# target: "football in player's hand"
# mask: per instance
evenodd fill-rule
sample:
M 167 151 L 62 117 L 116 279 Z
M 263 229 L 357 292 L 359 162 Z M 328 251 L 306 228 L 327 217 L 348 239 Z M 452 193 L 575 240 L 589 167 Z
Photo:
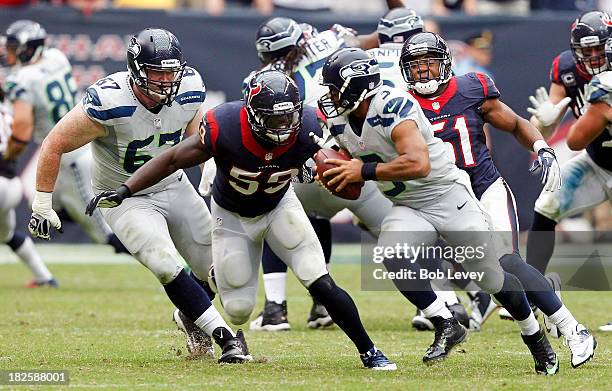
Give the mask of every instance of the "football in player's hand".
M 335 164 L 325 163 L 325 159 L 336 159 L 350 161 L 351 159 L 344 154 L 335 150 L 326 148 L 327 149 L 320 149 L 316 154 L 314 159 L 316 163 L 318 176 L 322 185 L 333 194 L 338 197 L 350 200 L 355 200 L 359 198 L 364 182 L 356 182 L 350 183 L 339 192 L 336 191 L 337 184 L 333 185 L 333 188 L 328 187 L 327 184 L 334 176 L 323 177 L 323 173 L 329 169 L 337 167 Z

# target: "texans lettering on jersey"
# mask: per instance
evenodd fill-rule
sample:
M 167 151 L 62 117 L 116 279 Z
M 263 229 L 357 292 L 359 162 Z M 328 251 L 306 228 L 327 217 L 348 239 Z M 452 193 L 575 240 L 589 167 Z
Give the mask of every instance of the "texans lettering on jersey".
M 607 170 L 612 171 L 612 123 L 609 122 L 607 126 L 598 137 L 594 140 L 586 147 L 586 151 L 595 163 Z M 593 77 L 587 88 L 587 101 L 590 103 L 603 102 L 612 107 L 612 71 L 607 71 Z
M 566 95 L 571 98 L 570 106 L 575 117 L 577 118 L 581 115 L 581 110 L 586 103 L 584 98 L 585 94 L 585 87 L 592 78 L 585 70 L 578 66 L 572 54 L 571 50 L 566 50 L 557 56 L 553 61 L 550 73 L 550 81 L 564 87 Z
M 480 111 L 480 107 L 486 99 L 498 98 L 500 94 L 493 81 L 487 75 L 480 73 L 469 73 L 464 75 L 451 78 L 445 91 L 438 97 L 429 99 L 413 94 L 421 106 L 425 115 L 432 124 L 435 136 L 443 140 L 451 158 L 459 168 L 463 169 L 469 174 L 475 195 L 480 198 L 486 189 L 501 176 L 492 160 L 491 154 L 486 144 L 486 136 L 483 129 L 485 121 Z
M 320 137 L 322 135 L 315 109 L 304 105 L 301 129 L 290 144 L 268 148 L 262 146 L 263 141 L 258 139 L 253 133 L 247 119 L 246 109 L 243 101 L 235 101 L 222 104 L 207 112 L 204 118 L 204 132 L 201 136 L 202 141 L 213 156 L 218 169 L 213 184 L 212 195 L 216 203 L 226 209 L 245 217 L 255 217 L 267 213 L 275 208 L 290 186 L 291 179 L 299 173 L 302 166 L 320 147 L 309 138 L 309 133 L 313 132 Z

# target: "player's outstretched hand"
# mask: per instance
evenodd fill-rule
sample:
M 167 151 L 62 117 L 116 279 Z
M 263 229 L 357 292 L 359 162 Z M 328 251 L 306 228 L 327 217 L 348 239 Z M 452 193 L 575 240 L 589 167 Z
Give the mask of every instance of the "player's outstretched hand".
M 50 240 L 50 235 L 51 227 L 57 228 L 58 232 L 63 233 L 61 221 L 56 213 L 52 208 L 52 193 L 36 191 L 32 205 L 32 213 L 31 218 L 28 224 L 28 230 L 32 236 L 46 240 Z
M 560 167 L 557 160 L 553 149 L 549 147 L 539 149 L 537 158 L 533 163 L 530 172 L 534 172 L 541 168 L 540 179 L 545 191 L 552 192 L 559 190 L 562 183 Z
M 543 127 L 547 127 L 553 124 L 562 113 L 564 113 L 572 98 L 566 97 L 556 104 L 553 104 L 550 100 L 548 93 L 544 87 L 539 87 L 536 91 L 535 96 L 530 96 L 529 99 L 533 107 L 527 108 L 527 111 L 536 117 Z
M 121 185 L 118 189 L 109 191 L 105 191 L 95 196 L 89 203 L 86 209 L 85 213 L 90 216 L 92 215 L 96 208 L 112 208 L 116 207 L 121 204 L 124 199 L 131 197 L 131 192 L 127 186 Z

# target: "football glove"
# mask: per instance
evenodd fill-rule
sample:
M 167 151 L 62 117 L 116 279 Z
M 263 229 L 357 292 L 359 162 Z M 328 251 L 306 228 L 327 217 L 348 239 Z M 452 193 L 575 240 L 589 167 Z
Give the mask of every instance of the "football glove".
M 62 224 L 57 214 L 52 208 L 52 193 L 36 191 L 32 205 L 32 214 L 28 226 L 28 230 L 32 236 L 46 240 L 50 240 L 50 235 L 51 227 L 55 227 L 59 233 L 63 233 Z
M 559 190 L 562 183 L 560 167 L 557 160 L 553 149 L 547 146 L 539 149 L 537 158 L 533 163 L 530 172 L 534 172 L 541 168 L 540 179 L 545 191 L 552 192 Z
M 548 93 L 544 87 L 539 87 L 536 91 L 535 96 L 530 96 L 529 99 L 533 106 L 528 108 L 527 111 L 536 117 L 543 127 L 547 127 L 553 124 L 562 113 L 564 113 L 571 100 L 571 97 L 566 97 L 556 104 L 554 104 L 550 101 Z
M 117 190 L 105 191 L 95 196 L 89 203 L 86 209 L 85 213 L 90 216 L 92 215 L 96 208 L 112 208 L 116 207 L 121 204 L 124 199 L 132 196 L 131 192 L 129 188 L 125 185 L 121 185 Z

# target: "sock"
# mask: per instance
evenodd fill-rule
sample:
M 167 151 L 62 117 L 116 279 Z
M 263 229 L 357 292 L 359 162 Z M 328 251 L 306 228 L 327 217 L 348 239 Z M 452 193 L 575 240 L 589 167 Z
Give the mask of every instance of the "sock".
M 436 294 L 432 290 L 430 279 L 423 279 L 417 278 L 409 281 L 394 279 L 393 282 L 396 287 L 402 295 L 418 308 L 422 310 L 431 305 L 437 298 Z M 412 270 L 418 277 L 420 268 L 418 263 L 412 263 L 406 259 L 399 260 L 395 258 L 388 258 L 383 261 L 385 268 L 390 272 L 397 272 L 403 269 Z
M 164 286 L 165 291 L 172 302 L 182 313 L 190 319 L 195 322 L 212 304 L 206 293 L 199 284 L 186 273 L 183 268 L 174 280 Z
M 262 267 L 264 275 L 270 273 L 287 273 L 287 265 L 273 252 L 265 241 L 264 242 L 262 258 Z
M 437 316 L 439 316 L 445 319 L 449 319 L 452 318 L 452 314 L 448 309 L 444 302 L 441 298 L 438 298 L 430 305 L 426 308 L 422 309 L 423 313 L 425 317 L 430 318 Z
M 329 219 L 323 218 L 314 217 L 308 216 L 309 219 L 314 229 L 323 250 L 324 255 L 326 264 L 329 264 L 330 259 L 331 255 L 332 245 L 332 237 L 331 224 Z
M 527 318 L 523 320 L 515 320 L 519 326 L 521 330 L 521 334 L 525 336 L 532 335 L 536 333 L 540 330 L 540 326 L 536 319 L 534 314 L 531 312 Z
M 518 254 L 506 254 L 500 260 L 500 264 L 504 270 L 516 276 L 519 280 L 524 288 L 526 294 L 529 301 L 539 308 L 544 314 L 549 315 L 554 314 L 562 307 L 562 303 L 545 277 L 537 270 L 532 266 L 524 262 Z
M 527 263 L 536 268 L 540 273 L 544 274 L 554 250 L 555 238 L 555 230 L 556 222 L 544 216 L 537 212 L 534 212 L 534 219 L 528 236 L 526 258 L 527 256 Z
M 193 322 L 209 336 L 212 336 L 212 332 L 218 327 L 222 327 L 226 329 L 231 333 L 233 338 L 235 336 L 233 332 L 219 313 L 214 306 L 211 305 L 205 312 Z
M 452 290 L 447 290 L 450 288 L 445 288 L 442 290 L 436 290 L 434 291 L 438 297 L 439 298 L 448 306 L 456 304 L 458 304 L 458 299 L 456 293 Z
M 517 277 L 507 272 L 504 272 L 504 281 L 501 291 L 493 295 L 499 303 L 505 307 L 515 320 L 527 320 L 528 317 L 533 315 L 532 311 L 522 286 Z
M 210 301 L 212 302 L 216 296 L 216 293 L 212 291 L 207 281 L 202 280 L 196 276 L 193 272 L 193 270 L 191 270 L 189 274 L 190 277 L 203 288 L 209 298 Z
M 16 254 L 29 268 L 33 274 L 36 281 L 39 282 L 46 282 L 53 278 L 53 277 L 36 250 L 31 239 L 22 232 L 16 231 L 11 239 L 7 244 Z
M 333 320 L 354 343 L 359 353 L 363 354 L 370 350 L 374 345 L 364 328 L 362 323 L 356 306 L 352 299 L 344 290 L 337 286 L 329 274 L 326 274 L 318 279 L 307 288 L 312 296 L 324 305 Z
M 578 323 L 569 310 L 563 305 L 562 305 L 560 309 L 553 314 L 548 317 L 551 322 L 555 324 L 564 336 L 568 336 L 572 334 L 576 329 Z
M 264 274 L 263 277 L 265 296 L 267 300 L 272 301 L 278 304 L 282 304 L 286 299 L 286 287 L 287 273 L 270 273 L 268 274 Z

